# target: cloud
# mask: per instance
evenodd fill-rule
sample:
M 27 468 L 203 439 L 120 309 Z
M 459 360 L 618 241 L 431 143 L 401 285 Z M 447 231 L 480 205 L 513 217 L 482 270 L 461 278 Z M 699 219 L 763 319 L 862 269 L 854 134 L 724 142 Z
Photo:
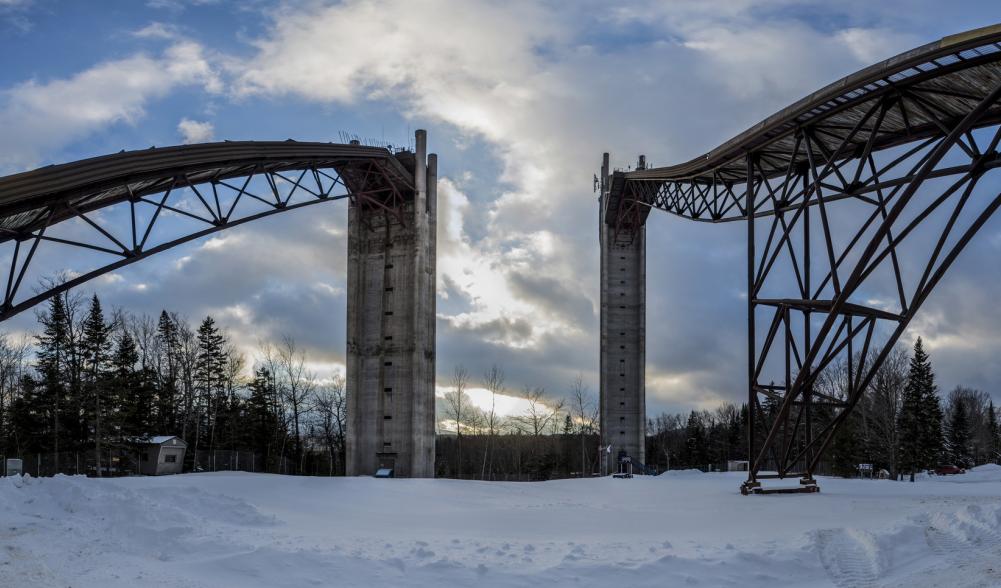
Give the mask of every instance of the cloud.
M 179 37 L 177 27 L 171 24 L 159 22 L 153 22 L 148 25 L 134 32 L 133 35 L 138 38 L 151 39 L 161 39 L 172 40 Z
M 214 127 L 212 123 L 207 121 L 202 122 L 185 118 L 183 118 L 178 124 L 177 128 L 178 132 L 182 135 L 184 144 L 201 143 L 211 141 L 214 133 Z
M 27 82 L 5 92 L 0 102 L 0 124 L 12 130 L 0 139 L 0 166 L 24 166 L 43 160 L 66 142 L 112 125 L 142 121 L 150 104 L 182 86 L 192 86 L 284 117 L 284 104 L 313 102 L 316 116 L 348 116 L 376 104 L 430 129 L 432 145 L 442 152 L 438 238 L 438 359 L 442 374 L 462 362 L 476 375 L 494 363 L 506 366 L 513 388 L 541 385 L 558 395 L 579 371 L 597 392 L 597 205 L 590 183 L 603 151 L 610 151 L 616 167 L 624 168 L 645 152 L 653 164 L 679 163 L 697 156 L 806 94 L 869 63 L 949 32 L 954 24 L 923 0 L 924 12 L 896 2 L 882 3 L 775 0 L 582 2 L 567 6 L 518 0 L 502 4 L 483 0 L 347 0 L 334 4 L 289 2 L 271 11 L 262 26 L 241 32 L 241 40 L 257 33 L 244 53 L 220 59 L 205 46 L 180 37 L 173 26 L 154 23 L 135 33 L 139 38 L 167 40 L 166 51 L 103 63 L 64 80 Z M 214 312 L 243 346 L 287 332 L 299 337 L 320 366 L 343 363 L 344 215 L 342 209 L 327 216 L 293 213 L 247 226 L 181 251 L 170 262 L 130 267 L 123 281 L 101 285 L 125 305 L 157 311 L 164 304 L 199 316 Z M 652 412 L 745 397 L 744 240 L 742 227 L 702 226 L 654 213 L 648 223 L 648 397 Z M 944 364 L 965 365 L 955 344 L 976 314 L 947 312 L 946 298 L 929 301 L 928 322 L 916 323 Z M 975 331 L 983 362 L 997 351 L 986 328 Z M 159 0 L 153 4 L 179 13 L 190 3 Z M 57 106 L 78 95 L 82 108 L 65 111 Z M 984 367 L 981 382 L 1001 380 Z M 980 252 L 977 263 L 990 264 L 993 258 Z
M 0 138 L 0 169 L 17 171 L 39 165 L 49 154 L 72 141 L 114 124 L 134 125 L 145 116 L 147 103 L 165 96 L 178 86 L 197 85 L 212 94 L 222 90 L 222 83 L 201 45 L 190 41 L 181 41 L 170 45 L 157 57 L 141 53 L 124 59 L 101 63 L 70 77 L 46 81 L 30 80 L 0 92 L 0 128 L 5 129 Z
M 335 5 L 277 11 L 267 34 L 254 42 L 258 54 L 231 65 L 236 97 L 295 95 L 316 102 L 350 106 L 372 98 L 391 101 L 411 119 L 434 122 L 460 142 L 459 149 L 486 148 L 501 165 L 493 194 L 477 193 L 482 183 L 464 179 L 478 170 L 450 168 L 440 188 L 439 293 L 446 301 L 438 311 L 446 333 L 467 343 L 477 336 L 485 343 L 439 356 L 443 362 L 470 363 L 476 371 L 485 357 L 529 358 L 544 363 L 571 348 L 578 349 L 559 374 L 546 377 L 545 386 L 557 386 L 575 367 L 596 382 L 597 267 L 596 208 L 589 181 L 603 150 L 611 150 L 617 165 L 624 166 L 638 149 L 657 154 L 658 163 L 673 163 L 694 156 L 825 83 L 865 65 L 860 59 L 893 49 L 904 40 L 861 25 L 823 32 L 795 19 L 755 20 L 755 11 L 777 9 L 786 3 L 750 1 L 708 5 L 702 2 L 634 3 L 610 9 L 606 4 L 583 2 L 572 11 L 534 2 L 491 3 L 424 0 L 347 1 Z M 681 294 L 676 285 L 686 271 L 700 272 L 698 263 L 663 266 L 667 257 L 685 247 L 677 237 L 689 228 L 673 234 L 650 230 L 648 296 L 671 303 L 652 305 L 674 321 L 649 330 L 649 370 L 665 376 L 651 379 L 652 398 L 681 393 L 661 383 L 683 375 L 694 390 L 714 389 L 714 397 L 735 397 L 736 369 L 726 368 L 722 377 L 711 373 L 710 358 L 732 355 L 736 329 L 718 337 L 691 336 L 705 325 L 694 318 L 704 313 L 742 314 L 744 306 L 736 296 L 720 296 L 715 279 Z M 717 260 L 722 272 L 740 275 L 740 255 Z M 601 43 L 596 29 L 606 34 L 632 40 L 618 45 Z M 685 112 L 728 113 L 723 116 L 676 116 Z M 681 365 L 681 359 L 699 360 L 700 370 Z M 732 236 L 733 251 L 740 250 L 741 236 Z M 717 238 L 715 243 L 726 252 L 729 241 Z

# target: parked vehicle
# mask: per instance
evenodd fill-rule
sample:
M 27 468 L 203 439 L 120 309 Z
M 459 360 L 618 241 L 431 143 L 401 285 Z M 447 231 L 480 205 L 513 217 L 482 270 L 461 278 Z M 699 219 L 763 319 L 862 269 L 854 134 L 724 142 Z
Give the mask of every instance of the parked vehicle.
M 942 465 L 936 468 L 933 472 L 937 475 L 948 475 L 965 474 L 966 470 L 957 466 L 949 464 L 951 465 Z

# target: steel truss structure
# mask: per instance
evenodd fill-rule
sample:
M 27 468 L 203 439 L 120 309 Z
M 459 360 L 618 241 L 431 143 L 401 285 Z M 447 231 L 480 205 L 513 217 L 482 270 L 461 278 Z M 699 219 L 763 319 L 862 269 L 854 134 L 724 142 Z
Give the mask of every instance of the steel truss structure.
M 618 213 L 607 220 L 626 235 L 656 209 L 693 220 L 715 223 L 741 221 L 747 226 L 749 474 L 741 492 L 763 492 L 761 480 L 799 477 L 802 491 L 817 491 L 814 474 L 825 451 L 879 371 L 887 355 L 957 256 L 1001 205 L 1001 183 L 988 179 L 1001 164 L 1001 25 L 946 38 L 858 72 L 785 109 L 703 157 L 679 166 L 614 173 L 609 195 Z M 827 385 L 835 365 L 842 373 L 839 385 Z
M 281 142 L 228 142 L 179 146 L 120 153 L 41 169 L 0 178 L 0 243 L 8 265 L 0 318 L 1 322 L 61 292 L 170 248 L 257 219 L 327 201 L 349 198 L 353 205 L 378 209 L 402 222 L 402 204 L 414 198 L 414 154 L 367 146 L 287 141 Z M 66 266 L 66 258 L 79 251 L 95 252 L 96 266 L 83 270 Z M 29 275 L 38 276 L 32 284 Z

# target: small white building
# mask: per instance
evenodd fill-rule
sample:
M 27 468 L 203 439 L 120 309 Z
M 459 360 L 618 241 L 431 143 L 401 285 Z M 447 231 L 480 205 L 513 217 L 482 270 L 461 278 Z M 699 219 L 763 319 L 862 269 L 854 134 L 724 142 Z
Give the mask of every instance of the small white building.
M 745 472 L 749 470 L 749 462 L 746 460 L 728 460 L 727 465 L 727 472 Z
M 161 475 L 182 473 L 185 453 L 187 445 L 184 440 L 176 436 L 155 436 L 150 438 L 138 441 L 140 457 L 140 473 L 144 475 Z

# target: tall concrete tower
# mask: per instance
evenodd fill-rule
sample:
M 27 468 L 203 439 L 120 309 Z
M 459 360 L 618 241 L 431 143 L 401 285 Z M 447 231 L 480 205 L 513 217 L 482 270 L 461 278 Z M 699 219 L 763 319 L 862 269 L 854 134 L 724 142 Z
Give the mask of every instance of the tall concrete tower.
M 612 182 L 622 181 L 621 173 L 609 174 L 609 155 L 604 153 L 600 181 L 599 218 L 601 279 L 600 336 L 600 423 L 603 446 L 611 445 L 606 464 L 610 471 L 616 471 L 619 455 L 626 455 L 636 462 L 645 463 L 645 285 L 646 281 L 645 236 L 645 222 L 648 212 L 630 207 L 619 191 L 612 190 Z M 642 155 L 638 167 L 646 167 Z
M 413 165 L 414 192 L 352 199 L 349 211 L 348 232 L 347 309 L 347 375 L 348 417 L 346 475 L 371 475 L 381 468 L 391 468 L 398 477 L 433 477 L 435 456 L 435 317 L 437 156 L 426 154 L 426 131 L 417 130 Z

